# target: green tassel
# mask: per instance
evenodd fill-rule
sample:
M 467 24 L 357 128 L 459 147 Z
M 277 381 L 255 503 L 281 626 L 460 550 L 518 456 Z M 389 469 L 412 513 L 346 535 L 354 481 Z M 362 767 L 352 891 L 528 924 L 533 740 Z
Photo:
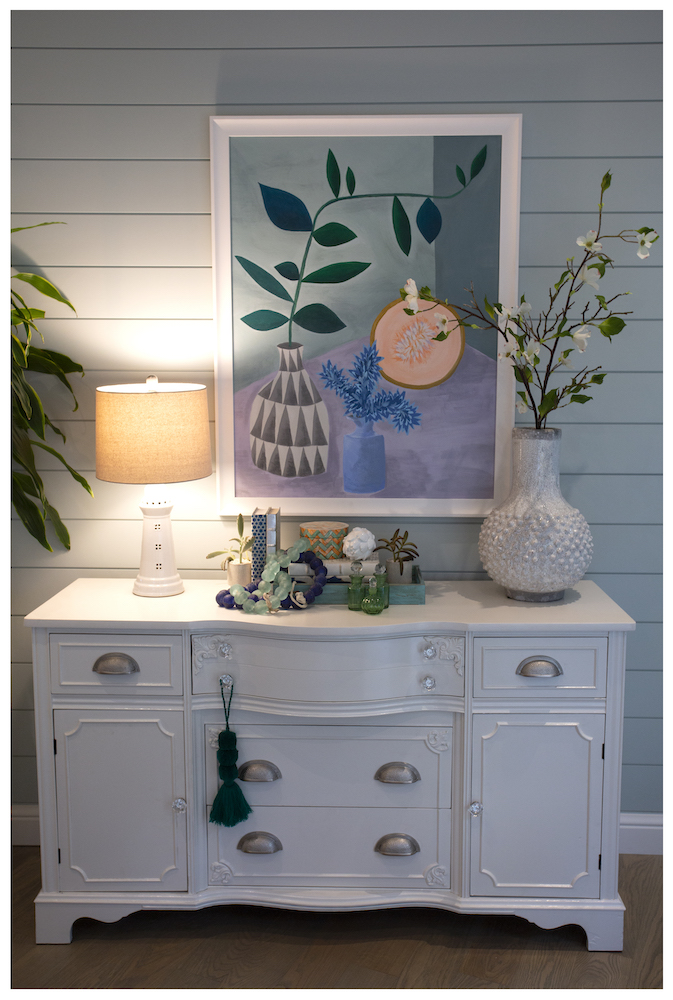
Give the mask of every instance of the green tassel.
M 225 699 L 222 681 L 220 682 L 226 721 L 226 729 L 220 732 L 218 739 L 218 749 L 217 753 L 219 776 L 222 782 L 212 806 L 209 821 L 227 827 L 233 827 L 247 818 L 252 811 L 236 781 L 238 772 L 236 765 L 238 757 L 235 733 L 229 729 L 229 713 L 233 691 L 232 687 L 228 706 Z

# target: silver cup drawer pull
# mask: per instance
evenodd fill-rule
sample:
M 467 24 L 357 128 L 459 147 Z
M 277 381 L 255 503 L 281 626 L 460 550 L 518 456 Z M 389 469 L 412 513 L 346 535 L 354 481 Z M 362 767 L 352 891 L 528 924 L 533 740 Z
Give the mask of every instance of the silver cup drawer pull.
M 273 763 L 269 761 L 260 759 L 245 761 L 238 769 L 238 777 L 241 781 L 260 782 L 271 782 L 283 778 L 280 769 Z
M 537 655 L 529 657 L 521 661 L 516 670 L 516 674 L 527 677 L 554 677 L 564 674 L 561 665 L 554 659 L 550 657 L 545 657 Z
M 245 853 L 256 854 L 271 854 L 283 850 L 282 844 L 276 836 L 270 833 L 263 831 L 253 831 L 243 836 L 239 841 L 237 845 L 237 849 Z
M 375 775 L 375 780 L 385 783 L 413 783 L 421 780 L 420 774 L 414 766 L 408 763 L 399 761 L 393 761 L 385 764 L 378 768 Z
M 136 660 L 128 654 L 117 652 L 110 652 L 102 655 L 95 661 L 92 670 L 100 674 L 115 675 L 128 674 L 139 672 L 140 668 Z
M 420 852 L 420 847 L 417 841 L 410 835 L 399 833 L 391 833 L 380 838 L 373 849 L 377 852 L 387 856 L 409 856 L 414 854 Z

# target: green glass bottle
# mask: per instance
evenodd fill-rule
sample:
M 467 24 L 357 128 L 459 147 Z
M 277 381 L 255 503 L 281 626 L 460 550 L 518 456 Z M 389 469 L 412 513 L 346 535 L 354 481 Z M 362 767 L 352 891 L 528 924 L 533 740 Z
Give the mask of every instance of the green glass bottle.
M 380 614 L 384 609 L 384 599 L 377 586 L 377 581 L 375 576 L 370 576 L 366 582 L 366 584 L 363 588 L 363 595 L 361 605 L 362 611 L 368 614 Z
M 384 604 L 384 609 L 389 607 L 389 587 L 386 570 L 384 564 L 378 563 L 375 567 L 374 572 L 377 582 L 377 588 L 382 596 Z
M 363 573 L 361 560 L 356 560 L 351 563 L 351 567 L 350 583 L 348 587 L 348 606 L 349 610 L 360 611 L 363 592 Z

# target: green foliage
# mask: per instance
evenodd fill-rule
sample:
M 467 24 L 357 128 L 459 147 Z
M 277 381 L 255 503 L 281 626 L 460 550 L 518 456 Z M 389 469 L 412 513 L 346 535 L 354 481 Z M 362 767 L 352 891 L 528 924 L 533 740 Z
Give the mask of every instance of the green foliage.
M 10 317 L 11 331 L 12 458 L 15 468 L 12 474 L 12 503 L 19 518 L 30 534 L 48 551 L 53 551 L 46 532 L 46 520 L 51 523 L 58 540 L 65 549 L 70 549 L 70 536 L 57 510 L 49 503 L 42 480 L 36 468 L 34 448 L 39 448 L 56 457 L 75 480 L 93 497 L 92 490 L 85 478 L 68 464 L 61 454 L 45 442 L 47 427 L 66 441 L 65 435 L 48 417 L 38 393 L 26 378 L 26 372 L 36 372 L 56 378 L 72 395 L 75 411 L 79 406 L 67 375 L 84 374 L 82 366 L 62 353 L 34 346 L 32 342 L 33 333 L 43 338 L 35 322 L 45 316 L 44 310 L 28 307 L 21 295 L 12 288 Z M 73 306 L 51 282 L 41 276 L 29 273 L 17 273 L 11 279 L 25 282 L 42 294 L 75 310 Z M 39 226 L 61 223 L 43 223 Z
M 419 554 L 415 543 L 408 541 L 408 530 L 402 536 L 398 527 L 389 541 L 384 538 L 377 539 L 381 543 L 372 551 L 386 550 L 390 551 L 392 558 L 400 566 L 400 575 L 403 571 L 403 563 L 411 561 L 418 558 Z
M 244 536 L 244 521 L 243 516 L 240 512 L 237 519 L 237 528 L 238 536 L 230 539 L 233 544 L 227 550 L 220 550 L 209 553 L 206 558 L 211 558 L 224 555 L 226 557 L 221 563 L 221 569 L 226 570 L 229 563 L 236 561 L 243 564 L 243 555 L 252 549 L 254 542 L 254 536 Z

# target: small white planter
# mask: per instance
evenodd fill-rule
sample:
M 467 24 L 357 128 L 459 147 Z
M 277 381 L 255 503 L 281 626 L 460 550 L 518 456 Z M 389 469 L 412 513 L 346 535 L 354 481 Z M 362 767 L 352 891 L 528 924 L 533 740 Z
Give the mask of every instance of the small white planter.
M 229 562 L 227 570 L 227 577 L 229 585 L 238 584 L 245 587 L 251 584 L 251 574 L 252 564 L 249 562 Z
M 401 584 L 411 584 L 413 581 L 412 575 L 414 562 L 411 561 L 403 563 L 403 571 L 400 575 L 400 564 L 390 558 L 386 563 L 387 580 L 390 585 Z

